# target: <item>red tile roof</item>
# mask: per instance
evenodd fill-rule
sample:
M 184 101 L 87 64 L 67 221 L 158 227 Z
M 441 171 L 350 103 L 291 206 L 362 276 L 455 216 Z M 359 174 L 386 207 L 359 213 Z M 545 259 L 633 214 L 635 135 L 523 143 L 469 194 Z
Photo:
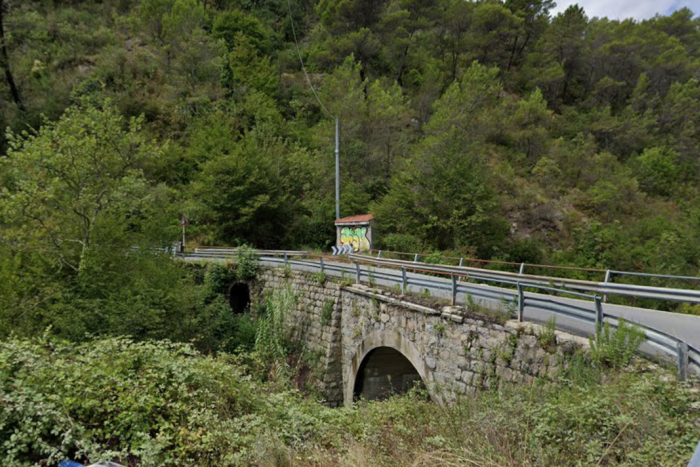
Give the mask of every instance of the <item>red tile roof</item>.
M 374 216 L 370 214 L 365 214 L 361 215 L 358 215 L 346 217 L 339 219 L 335 221 L 336 224 L 347 223 L 351 223 L 368 222 L 374 220 Z

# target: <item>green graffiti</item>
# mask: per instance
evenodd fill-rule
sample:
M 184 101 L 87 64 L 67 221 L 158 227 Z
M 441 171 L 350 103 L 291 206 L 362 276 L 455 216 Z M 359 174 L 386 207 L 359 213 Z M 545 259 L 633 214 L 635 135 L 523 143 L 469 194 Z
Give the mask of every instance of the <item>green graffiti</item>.
M 341 230 L 340 241 L 342 245 L 352 245 L 354 252 L 365 251 L 370 250 L 370 244 L 368 236 L 368 227 L 343 227 Z

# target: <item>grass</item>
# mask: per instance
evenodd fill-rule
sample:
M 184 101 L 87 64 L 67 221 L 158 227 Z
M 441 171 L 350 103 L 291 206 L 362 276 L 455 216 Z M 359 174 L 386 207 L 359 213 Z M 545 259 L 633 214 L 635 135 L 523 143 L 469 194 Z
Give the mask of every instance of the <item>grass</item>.
M 511 311 L 507 306 L 500 309 L 493 309 L 484 305 L 479 301 L 473 298 L 472 294 L 468 294 L 466 298 L 467 300 L 467 310 L 476 314 L 494 321 L 500 324 L 504 324 L 511 319 L 512 315 Z
M 552 349 L 556 344 L 556 319 L 554 316 L 550 318 L 545 326 L 543 326 L 540 332 L 537 337 L 540 344 L 546 349 Z

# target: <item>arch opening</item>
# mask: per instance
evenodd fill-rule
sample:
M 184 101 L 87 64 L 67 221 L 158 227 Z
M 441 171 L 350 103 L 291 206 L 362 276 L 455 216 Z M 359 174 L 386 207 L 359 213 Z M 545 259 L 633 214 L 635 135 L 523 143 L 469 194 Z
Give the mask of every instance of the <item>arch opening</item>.
M 250 290 L 248 284 L 240 282 L 231 285 L 229 292 L 229 304 L 234 314 L 240 314 L 245 312 L 250 303 Z
M 358 370 L 354 385 L 353 400 L 357 400 L 361 397 L 367 400 L 384 400 L 392 395 L 405 393 L 417 385 L 424 387 L 420 374 L 410 361 L 399 351 L 390 347 L 377 347 L 369 352 L 363 360 Z

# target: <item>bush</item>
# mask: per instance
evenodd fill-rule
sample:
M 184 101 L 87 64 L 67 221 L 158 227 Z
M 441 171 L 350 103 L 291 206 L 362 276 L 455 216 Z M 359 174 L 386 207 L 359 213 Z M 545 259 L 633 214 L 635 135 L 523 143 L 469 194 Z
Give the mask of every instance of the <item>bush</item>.
M 128 459 L 135 456 L 141 465 L 196 465 L 205 462 L 215 465 L 236 465 L 230 460 L 225 459 L 213 436 L 202 437 L 202 433 L 214 432 L 226 425 L 217 420 L 246 415 L 261 405 L 255 383 L 245 378 L 240 370 L 223 359 L 204 357 L 187 345 L 164 342 L 135 343 L 127 339 L 107 339 L 87 344 L 75 345 L 56 342 L 33 342 L 11 341 L 0 344 L 0 392 L 3 402 L 0 407 L 0 457 L 5 465 L 56 465 L 66 457 L 93 462 L 101 460 L 116 460 L 131 464 Z M 241 432 L 240 445 L 252 443 Z
M 609 323 L 604 323 L 603 329 L 596 332 L 596 335 L 589 338 L 591 347 L 591 354 L 593 361 L 601 365 L 617 369 L 621 368 L 629 364 L 632 357 L 645 338 L 644 332 L 636 326 L 630 325 L 621 317 L 616 331 L 611 331 Z
M 201 355 L 188 345 L 159 342 L 136 343 L 127 339 L 105 339 L 77 345 L 43 339 L 30 341 L 12 340 L 0 342 L 0 463 L 13 466 L 54 465 L 66 457 L 87 463 L 110 460 L 133 466 L 222 466 L 279 465 L 278 459 L 299 459 L 294 465 L 326 466 L 337 465 L 415 466 L 502 465 L 565 467 L 573 465 L 638 466 L 675 466 L 687 463 L 700 435 L 691 406 L 699 397 L 670 379 L 664 380 L 653 373 L 608 376 L 602 380 L 583 374 L 591 365 L 580 365 L 582 384 L 550 384 L 471 394 L 445 407 L 430 402 L 419 392 L 379 402 L 363 402 L 353 409 L 329 409 L 276 381 L 274 386 L 266 383 L 241 362 L 267 362 L 262 355 L 253 353 L 236 358 L 224 354 L 214 357 Z
M 230 286 L 237 278 L 237 271 L 235 271 L 229 266 L 225 264 L 213 263 L 209 263 L 206 268 L 204 280 L 205 285 L 212 295 L 220 294 L 222 295 L 226 294 Z
M 238 254 L 236 264 L 236 279 L 242 282 L 246 282 L 255 279 L 259 271 L 259 265 L 258 256 L 255 250 L 249 246 L 241 246 L 238 250 Z

